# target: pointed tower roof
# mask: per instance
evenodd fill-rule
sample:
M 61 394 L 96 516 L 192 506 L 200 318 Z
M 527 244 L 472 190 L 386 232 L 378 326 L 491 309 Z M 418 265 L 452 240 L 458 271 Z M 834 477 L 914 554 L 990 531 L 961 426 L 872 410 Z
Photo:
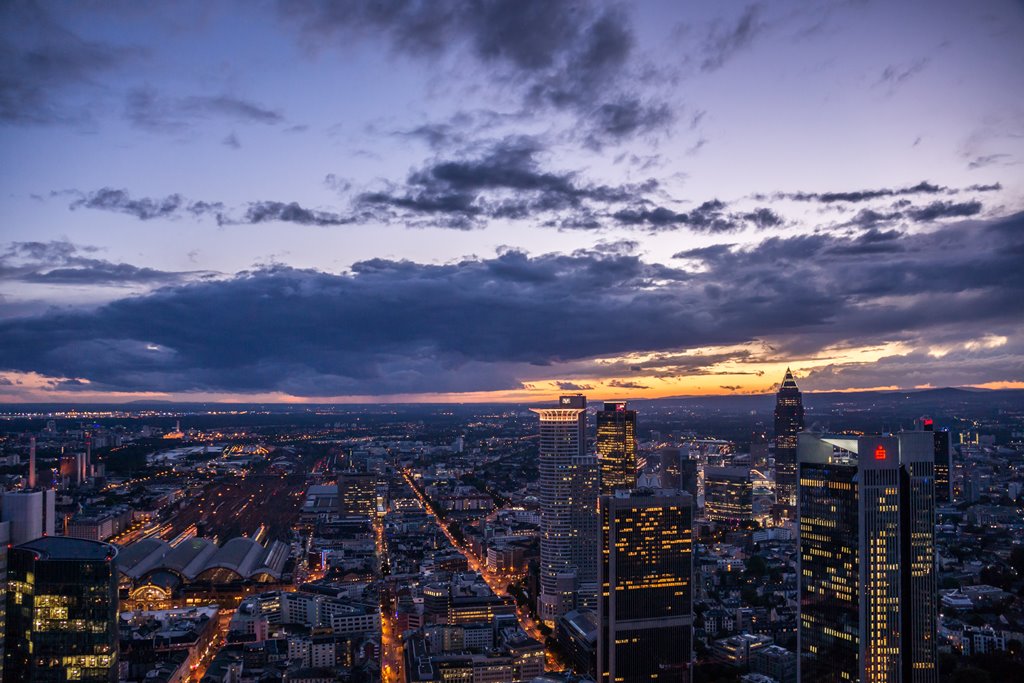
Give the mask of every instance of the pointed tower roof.
M 795 381 L 795 379 L 790 369 L 787 368 L 783 382 L 780 388 L 780 390 L 790 389 L 794 390 L 798 390 L 798 387 Z

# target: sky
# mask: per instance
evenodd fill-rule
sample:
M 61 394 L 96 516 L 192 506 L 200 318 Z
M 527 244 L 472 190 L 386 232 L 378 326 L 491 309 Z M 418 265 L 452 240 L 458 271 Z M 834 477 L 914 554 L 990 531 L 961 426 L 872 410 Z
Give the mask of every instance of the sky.
M 580 390 L 596 399 L 768 392 L 791 366 L 805 391 L 1024 386 L 1024 3 L 1019 1 L 567 2 L 540 0 L 281 2 L 12 2 L 0 3 L 0 401 L 534 401 Z

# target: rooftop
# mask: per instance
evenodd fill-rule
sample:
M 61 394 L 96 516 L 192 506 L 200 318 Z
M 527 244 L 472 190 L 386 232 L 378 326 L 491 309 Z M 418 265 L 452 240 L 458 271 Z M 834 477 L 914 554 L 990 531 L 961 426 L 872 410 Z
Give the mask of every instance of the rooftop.
M 104 543 L 83 539 L 59 536 L 46 536 L 19 545 L 18 549 L 30 550 L 36 552 L 42 559 L 55 560 L 100 561 L 111 559 L 117 556 L 117 550 L 114 546 Z

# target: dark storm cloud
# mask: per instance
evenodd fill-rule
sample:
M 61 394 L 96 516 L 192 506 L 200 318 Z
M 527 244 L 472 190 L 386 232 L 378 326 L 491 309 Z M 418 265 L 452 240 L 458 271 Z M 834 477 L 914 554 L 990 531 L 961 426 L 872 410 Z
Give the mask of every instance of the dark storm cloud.
M 241 123 L 268 124 L 277 124 L 285 121 L 283 114 L 247 100 L 227 95 L 177 97 L 161 97 L 150 89 L 133 89 L 125 98 L 125 116 L 133 125 L 153 131 L 164 132 L 180 132 L 197 120 L 209 118 L 223 118 Z
M 126 190 L 107 187 L 85 195 L 71 202 L 69 206 L 72 210 L 82 208 L 110 211 L 128 214 L 141 220 L 174 217 L 188 204 L 180 194 L 173 194 L 160 199 L 148 198 L 133 199 Z
M 465 50 L 491 70 L 491 76 L 520 90 L 526 107 L 547 106 L 574 112 L 587 128 L 583 138 L 595 147 L 668 126 L 674 115 L 663 103 L 645 101 L 628 82 L 634 39 L 629 17 L 618 9 L 543 0 L 494 0 L 466 5 L 455 0 L 374 2 L 370 0 L 340 4 L 323 0 L 307 0 L 303 2 L 281 2 L 281 15 L 298 24 L 306 40 L 314 46 L 340 45 L 353 36 L 373 41 L 383 34 L 396 52 L 422 57 L 436 57 L 453 50 Z
M 904 245 L 899 241 L 906 234 L 895 229 L 887 230 L 880 230 L 873 227 L 842 244 L 835 245 L 829 249 L 827 253 L 851 255 L 876 254 L 880 256 L 894 254 L 904 249 Z
M 974 216 L 981 212 L 982 206 L 979 201 L 960 202 L 936 201 L 922 207 L 907 209 L 906 215 L 917 222 L 930 222 L 942 218 L 949 218 Z
M 748 6 L 734 23 L 719 22 L 714 25 L 706 39 L 703 49 L 703 56 L 700 69 L 707 72 L 713 71 L 720 68 L 737 53 L 747 48 L 764 28 L 763 24 L 760 20 L 761 9 L 758 4 Z
M 943 201 L 935 201 L 925 205 L 915 206 L 910 204 L 904 199 L 894 205 L 900 208 L 890 210 L 862 209 L 845 224 L 866 228 L 871 228 L 900 221 L 910 221 L 916 223 L 929 223 L 944 219 L 961 218 L 975 216 L 981 213 L 983 207 L 980 201 L 974 200 L 961 202 Z
M 95 87 L 97 79 L 138 58 L 143 53 L 139 49 L 122 47 L 85 40 L 62 26 L 41 6 L 32 2 L 0 2 L 0 121 L 12 124 L 73 124 L 87 121 L 92 117 L 86 105 L 70 103 L 66 95 Z
M 592 111 L 588 117 L 594 126 L 586 138 L 588 146 L 599 149 L 610 139 L 619 139 L 631 137 L 638 133 L 659 130 L 667 130 L 675 120 L 675 114 L 667 105 L 658 103 L 645 103 L 634 97 L 625 97 L 616 101 L 603 104 Z
M 68 205 L 70 209 L 86 208 L 124 213 L 142 220 L 179 218 L 187 214 L 197 218 L 208 216 L 213 217 L 219 225 L 235 225 L 256 224 L 274 221 L 313 226 L 331 226 L 349 224 L 357 220 L 354 216 L 327 211 L 306 208 L 295 202 L 262 201 L 250 202 L 240 214 L 230 211 L 220 202 L 190 201 L 176 193 L 163 198 L 134 198 L 124 189 L 104 188 L 94 192 L 82 194 Z
M 790 199 L 798 201 L 815 201 L 823 203 L 834 203 L 841 202 L 856 203 L 884 198 L 908 196 L 922 194 L 944 194 L 950 192 L 949 188 L 923 181 L 913 186 L 902 188 L 886 188 L 851 191 L 816 193 L 805 192 L 777 193 L 773 196 L 779 199 Z
M 276 221 L 315 226 L 327 226 L 348 224 L 354 221 L 352 217 L 330 212 L 307 209 L 294 202 L 288 203 L 265 201 L 249 203 L 243 218 L 238 222 L 245 224 L 256 224 L 271 221 Z M 222 223 L 231 222 L 222 219 Z
M 685 227 L 697 232 L 722 233 L 740 231 L 749 225 L 761 229 L 779 226 L 785 221 L 771 209 L 759 208 L 752 212 L 740 213 L 726 211 L 726 204 L 719 200 L 715 199 L 703 203 L 689 212 L 678 212 L 662 207 L 631 209 L 624 209 L 614 213 L 613 218 L 622 225 L 631 226 L 644 226 L 654 230 L 676 229 L 680 227 Z
M 1024 275 L 1018 266 L 1024 250 L 1024 213 L 993 222 L 972 222 L 912 235 L 878 231 L 854 237 L 824 234 L 769 238 L 755 246 L 706 249 L 682 254 L 702 266 L 693 272 L 645 263 L 635 255 L 590 251 L 532 257 L 512 250 L 491 258 L 436 265 L 377 259 L 357 263 L 344 275 L 285 268 L 265 269 L 222 280 L 167 287 L 144 296 L 123 299 L 88 312 L 54 311 L 37 317 L 0 320 L 0 369 L 87 380 L 91 389 L 157 390 L 282 391 L 307 396 L 517 388 L 542 368 L 564 363 L 590 367 L 590 378 L 619 367 L 587 360 L 642 352 L 662 355 L 649 361 L 666 371 L 689 364 L 701 373 L 714 359 L 680 355 L 678 349 L 770 340 L 773 354 L 815 353 L 831 345 L 875 344 L 895 340 L 927 344 L 938 331 L 964 344 L 980 330 L 1011 330 L 1020 335 Z M 889 244 L 887 258 L 856 248 L 869 244 Z M 658 371 L 646 361 L 626 362 L 630 372 Z
M 449 160 L 437 160 L 409 174 L 403 187 L 364 193 L 357 198 L 357 205 L 371 210 L 382 209 L 387 213 L 377 212 L 378 219 L 385 220 L 394 217 L 427 216 L 436 226 L 474 228 L 477 220 L 487 218 L 524 219 L 540 214 L 562 211 L 586 212 L 586 202 L 603 205 L 626 202 L 657 187 L 653 180 L 640 185 L 607 186 L 580 181 L 575 173 L 544 171 L 536 157 L 542 149 L 534 138 L 512 137 L 494 143 L 479 156 Z M 585 224 L 598 227 L 599 223 L 587 219 Z
M 209 277 L 214 274 L 206 271 L 172 272 L 107 261 L 93 256 L 98 250 L 92 247 L 81 246 L 65 241 L 45 242 L 16 242 L 6 245 L 0 252 L 0 281 L 17 281 L 37 284 L 103 286 L 118 285 L 160 285 L 178 283 L 198 278 Z

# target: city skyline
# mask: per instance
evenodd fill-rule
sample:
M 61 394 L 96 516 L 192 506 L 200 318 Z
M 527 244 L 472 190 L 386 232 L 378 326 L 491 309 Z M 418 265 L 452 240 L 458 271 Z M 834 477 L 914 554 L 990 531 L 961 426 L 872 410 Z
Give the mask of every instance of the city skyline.
M 805 392 L 943 387 L 1024 388 L 1020 261 L 1024 240 L 1024 7 L 1018 2 L 637 3 L 308 2 L 158 4 L 11 2 L 0 7 L 0 171 L 0 402 L 241 401 L 278 402 L 534 402 L 572 391 L 622 400 L 687 395 L 771 393 L 789 366 Z

